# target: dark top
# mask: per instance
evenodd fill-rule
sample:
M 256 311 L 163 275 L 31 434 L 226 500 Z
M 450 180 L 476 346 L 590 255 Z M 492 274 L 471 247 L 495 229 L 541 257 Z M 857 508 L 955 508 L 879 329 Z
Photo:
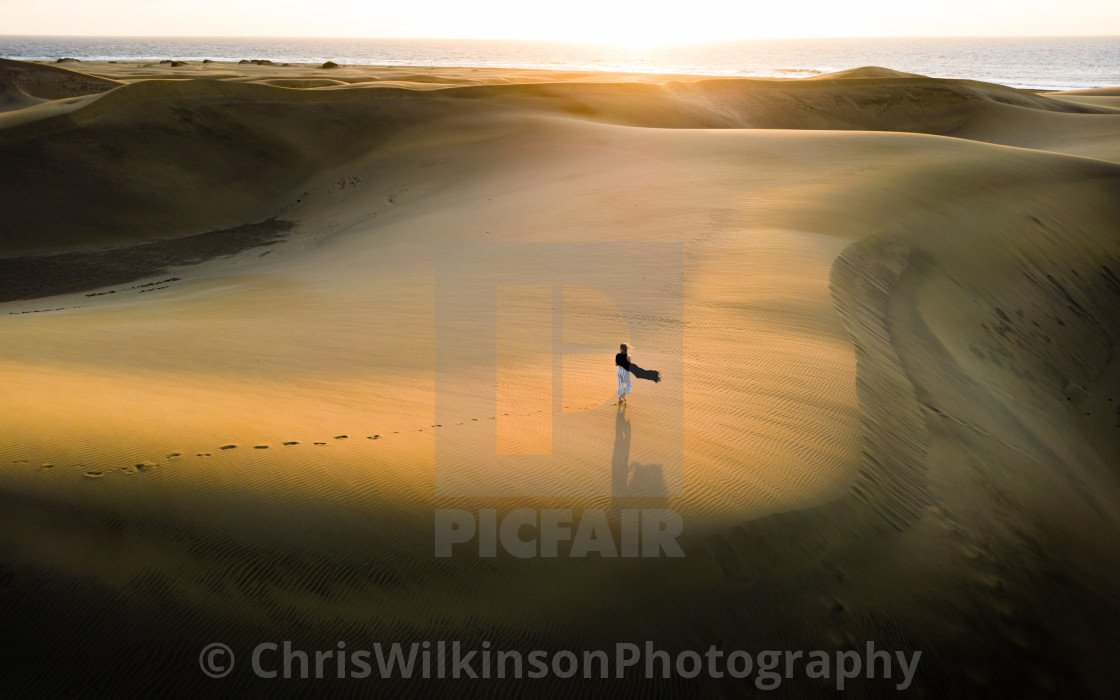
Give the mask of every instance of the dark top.
M 626 368 L 628 371 L 630 368 L 630 361 L 628 355 L 625 353 L 617 353 L 616 356 L 616 366 L 620 366 Z

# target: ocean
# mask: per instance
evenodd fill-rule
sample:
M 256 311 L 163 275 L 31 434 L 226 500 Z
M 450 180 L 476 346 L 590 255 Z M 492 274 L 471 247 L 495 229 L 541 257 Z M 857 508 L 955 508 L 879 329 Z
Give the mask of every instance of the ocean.
M 53 60 L 63 57 L 91 60 L 144 61 L 165 59 L 233 61 L 256 58 L 295 63 L 317 63 L 330 60 L 345 64 L 490 67 L 671 73 L 755 77 L 803 77 L 868 65 L 946 78 L 969 78 L 1031 89 L 1071 89 L 1120 85 L 1120 37 L 978 38 L 828 38 L 733 41 L 639 49 L 573 43 L 507 40 L 181 37 L 96 37 L 0 36 L 0 57 L 24 60 Z

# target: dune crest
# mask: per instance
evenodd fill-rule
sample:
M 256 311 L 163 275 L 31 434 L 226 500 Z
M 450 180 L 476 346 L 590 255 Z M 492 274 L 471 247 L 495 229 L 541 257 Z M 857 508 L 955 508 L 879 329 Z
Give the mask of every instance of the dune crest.
M 927 76 L 903 72 L 876 66 L 865 66 L 861 67 L 813 76 L 805 79 L 814 80 L 850 79 L 871 78 L 927 78 Z

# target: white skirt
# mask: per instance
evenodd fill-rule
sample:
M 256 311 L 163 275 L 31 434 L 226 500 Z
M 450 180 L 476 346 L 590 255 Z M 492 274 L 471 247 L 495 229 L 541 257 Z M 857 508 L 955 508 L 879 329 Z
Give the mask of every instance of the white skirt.
M 618 390 L 618 397 L 621 398 L 626 394 L 631 393 L 631 374 L 625 367 L 617 366 Z

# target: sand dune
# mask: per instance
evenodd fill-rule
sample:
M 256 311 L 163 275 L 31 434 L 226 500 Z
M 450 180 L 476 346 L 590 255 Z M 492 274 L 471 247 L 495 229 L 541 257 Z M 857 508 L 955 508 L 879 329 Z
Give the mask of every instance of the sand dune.
M 274 86 L 301 89 L 340 86 L 345 86 L 350 84 L 345 82 L 331 79 L 281 78 L 275 79 L 267 79 L 259 81 L 260 83 Z
M 1069 95 L 1092 96 L 1120 96 L 1120 87 L 1105 87 L 1101 88 L 1095 88 L 1078 90 L 1058 91 L 1046 93 L 1050 95 Z
M 0 120 L 0 147 L 10 168 L 20 167 L 20 174 L 0 195 L 11 231 L 2 244 L 8 253 L 92 247 L 227 228 L 263 220 L 297 203 L 308 173 L 337 164 L 412 125 L 455 116 L 460 119 L 508 110 L 574 117 L 625 125 L 676 129 L 721 128 L 887 130 L 950 135 L 1115 160 L 1119 156 L 1109 136 L 1118 119 L 1109 110 L 1067 103 L 1002 87 L 956 81 L 864 79 L 839 82 L 704 80 L 633 83 L 536 83 L 476 86 L 426 91 L 407 89 L 408 74 L 396 82 L 361 84 L 379 90 L 300 90 L 215 80 L 152 80 L 135 82 L 95 97 L 15 112 Z M 160 172 L 153 178 L 145 166 L 154 152 L 162 153 Z M 115 143 L 111 155 L 98 151 L 96 143 Z M 205 139 L 222 148 L 196 148 L 197 139 Z M 45 211 L 38 203 L 44 195 L 57 203 Z M 1098 112 L 1093 120 L 1065 116 Z
M 844 649 L 865 642 L 925 653 L 914 688 L 925 697 L 1110 697 L 1120 563 L 1120 413 L 1120 280 L 1120 116 L 1108 107 L 969 81 L 942 81 L 872 67 L 800 81 L 413 68 L 213 65 L 176 68 L 82 63 L 81 70 L 123 83 L 103 93 L 23 105 L 0 116 L 1 371 L 5 386 L 0 461 L 0 621 L 11 631 L 0 645 L 12 687 L 55 692 L 72 688 L 23 664 L 48 649 L 82 648 L 72 664 L 87 679 L 148 693 L 198 691 L 197 651 L 217 638 L 239 649 L 272 637 L 332 646 L 339 639 L 492 641 L 496 647 L 582 648 L 641 638 L 684 647 Z M 481 391 L 495 374 L 495 328 L 486 321 L 495 281 L 531 287 L 559 271 L 592 269 L 601 243 L 621 260 L 612 282 L 632 291 L 638 311 L 626 320 L 598 297 L 565 290 L 564 400 L 554 417 L 563 469 L 529 471 L 526 460 L 480 460 L 478 446 L 512 425 L 514 436 L 537 422 L 536 385 L 511 389 L 506 412 Z M 619 509 L 636 505 L 671 507 L 685 518 L 684 560 L 432 558 L 434 508 Z M 612 370 L 585 348 L 616 345 L 621 336 L 644 367 L 680 367 L 657 385 L 639 381 L 625 412 L 614 406 Z M 894 693 L 892 683 L 855 679 L 858 696 Z M 712 680 L 713 687 L 654 687 L 649 693 L 742 691 Z M 538 338 L 539 328 L 524 318 L 498 339 Z M 528 263 L 519 257 L 531 244 L 567 245 Z M 432 694 L 488 695 L 487 687 L 435 686 Z M 791 679 L 785 693 L 817 696 L 823 687 Z M 510 687 L 565 698 L 568 686 Z M 227 687 L 260 693 L 246 675 Z
M 1113 88 L 1097 88 L 1093 89 L 1070 91 L 1064 91 L 1045 93 L 1051 98 L 1077 104 L 1081 104 L 1092 107 L 1120 110 L 1120 90 Z
M 910 79 L 927 77 L 916 74 L 903 72 L 875 66 L 866 66 L 862 67 L 813 76 L 805 80 L 825 80 L 859 78 L 903 78 Z
M 0 58 L 0 113 L 33 105 L 41 102 L 103 92 L 119 85 L 117 81 L 110 80 L 56 66 L 29 63 Z

